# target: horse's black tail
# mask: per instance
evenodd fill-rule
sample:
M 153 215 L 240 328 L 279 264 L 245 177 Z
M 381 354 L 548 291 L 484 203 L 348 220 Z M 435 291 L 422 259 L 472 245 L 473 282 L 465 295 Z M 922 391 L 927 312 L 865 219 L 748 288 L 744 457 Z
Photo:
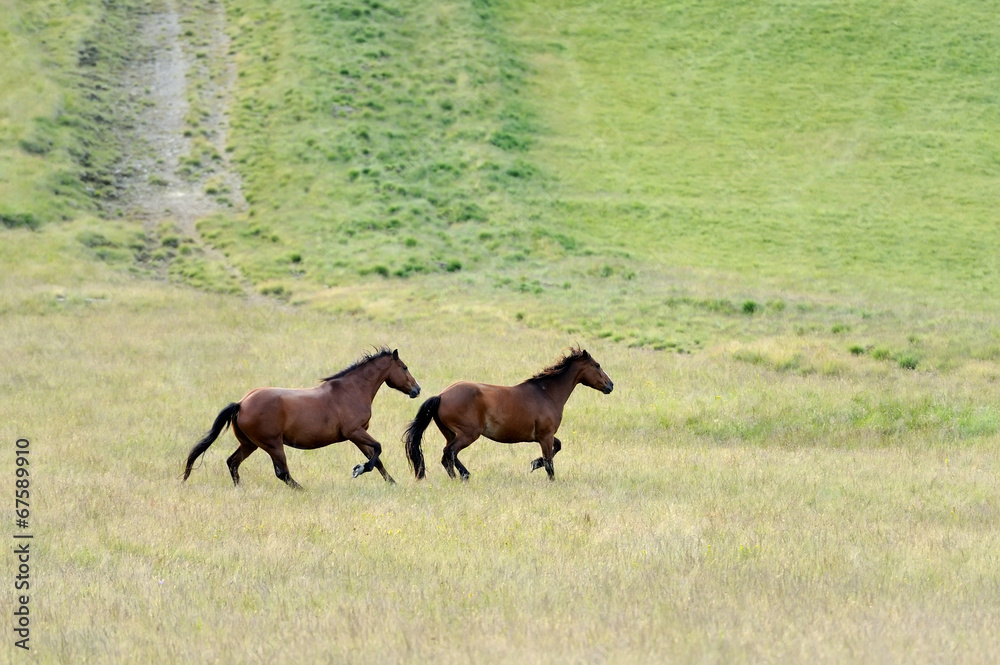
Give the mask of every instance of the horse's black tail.
M 417 480 L 424 478 L 426 471 L 421 445 L 423 433 L 437 413 L 441 400 L 440 396 L 434 396 L 423 403 L 419 409 L 417 415 L 405 432 L 403 439 L 405 444 L 406 454 Z
M 182 480 L 186 480 L 190 474 L 194 463 L 200 455 L 202 455 L 226 428 L 232 423 L 234 424 L 240 409 L 240 403 L 231 403 L 219 413 L 211 429 L 192 449 L 187 460 L 185 469 Z

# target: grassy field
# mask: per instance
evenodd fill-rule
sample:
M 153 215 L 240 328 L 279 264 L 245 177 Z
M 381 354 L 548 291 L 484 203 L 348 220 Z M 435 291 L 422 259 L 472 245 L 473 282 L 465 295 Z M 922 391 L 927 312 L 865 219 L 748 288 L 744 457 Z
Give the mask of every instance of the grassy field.
M 694 661 L 989 662 L 997 649 L 998 451 L 991 391 L 996 375 L 924 376 L 877 364 L 846 376 L 783 372 L 734 360 L 723 353 L 667 354 L 605 342 L 588 345 L 617 383 L 610 397 L 582 388 L 568 403 L 555 484 L 526 471 L 538 448 L 479 442 L 463 455 L 474 476 L 468 484 L 451 483 L 434 460 L 439 436 L 428 436 L 429 479 L 419 485 L 411 479 L 398 437 L 417 404 L 388 389 L 378 394 L 372 432 L 386 444 L 385 464 L 401 483 L 388 487 L 376 476 L 349 478 L 360 453 L 344 443 L 318 452 L 290 452 L 290 468 L 307 491 L 292 493 L 274 478 L 268 459 L 259 454 L 244 463 L 242 487 L 232 488 L 223 461 L 235 446 L 229 434 L 213 446 L 186 485 L 179 482 L 182 459 L 220 408 L 257 384 L 303 386 L 351 362 L 369 343 L 396 345 L 429 395 L 461 376 L 516 382 L 558 357 L 564 335 L 495 323 L 413 330 L 142 282 L 95 266 L 75 246 L 74 237 L 52 230 L 41 235 L 66 260 L 61 267 L 3 279 L 4 373 L 3 438 L 32 440 L 34 567 L 32 643 L 36 662 L 212 662 L 237 657 L 260 661 L 442 662 Z M 40 235 L 12 231 L 2 257 L 6 264 L 35 260 Z M 2 647 L 12 663 L 23 659 L 7 639 Z
M 215 1 L 4 3 L 0 21 L 4 97 L 0 102 L 0 438 L 31 440 L 32 652 L 0 644 L 0 662 L 651 662 L 990 663 L 1000 649 L 1000 327 L 994 211 L 1000 163 L 995 126 L 1000 33 L 989 4 L 761 2 L 753 6 L 501 0 L 415 3 L 224 0 L 231 52 L 210 43 Z M 224 55 L 237 63 L 226 154 L 242 176 L 247 206 L 206 216 L 190 239 L 168 221 L 153 230 L 118 212 L 115 165 L 142 99 L 122 100 L 113 89 L 145 15 L 177 8 L 190 68 L 186 133 L 194 147 L 177 176 L 213 183 L 223 160 L 211 152 L 207 108 L 223 99 Z M 418 401 L 384 388 L 377 397 L 371 431 L 385 446 L 383 462 L 400 484 L 349 475 L 362 456 L 351 443 L 289 454 L 290 470 L 306 491 L 288 491 L 260 452 L 245 461 L 235 490 L 223 462 L 236 446 L 226 433 L 182 485 L 182 461 L 221 408 L 257 385 L 310 386 L 381 343 L 398 349 L 425 391 Z M 536 373 L 576 342 L 591 350 L 617 384 L 611 396 L 581 388 L 567 403 L 554 484 L 527 470 L 538 446 L 478 442 L 462 454 L 472 481 L 451 483 L 437 462 L 441 436 L 427 434 L 428 480 L 414 482 L 398 439 L 420 402 L 459 378 L 511 384 Z M 0 594 L 0 614 L 12 617 L 14 594 Z M 8 553 L 1 569 L 11 582 L 15 559 Z

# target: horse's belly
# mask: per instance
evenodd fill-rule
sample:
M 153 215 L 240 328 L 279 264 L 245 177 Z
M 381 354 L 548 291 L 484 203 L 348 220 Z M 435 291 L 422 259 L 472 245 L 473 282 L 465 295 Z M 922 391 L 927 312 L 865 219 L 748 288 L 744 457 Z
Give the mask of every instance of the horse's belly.
M 503 422 L 487 417 L 483 432 L 483 436 L 495 441 L 502 443 L 514 443 L 530 441 L 534 440 L 534 423 Z
M 345 437 L 341 436 L 339 432 L 328 430 L 294 430 L 294 429 L 284 434 L 283 439 L 286 446 L 297 449 L 311 449 L 320 448 L 338 442 L 344 441 Z
M 284 445 L 293 449 L 308 450 L 320 448 L 343 440 L 343 439 L 334 440 L 330 439 L 294 440 L 286 437 L 283 441 Z

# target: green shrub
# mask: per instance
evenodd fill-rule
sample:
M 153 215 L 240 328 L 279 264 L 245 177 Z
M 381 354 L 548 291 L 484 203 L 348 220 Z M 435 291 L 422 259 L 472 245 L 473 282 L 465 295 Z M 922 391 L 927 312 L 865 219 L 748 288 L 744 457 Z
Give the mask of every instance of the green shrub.
M 37 217 L 31 213 L 0 213 L 0 224 L 9 229 L 22 228 L 26 228 L 32 230 L 37 230 L 41 225 Z
M 118 245 L 101 233 L 93 230 L 81 231 L 77 236 L 77 240 L 86 247 L 93 249 L 103 247 L 114 247 Z

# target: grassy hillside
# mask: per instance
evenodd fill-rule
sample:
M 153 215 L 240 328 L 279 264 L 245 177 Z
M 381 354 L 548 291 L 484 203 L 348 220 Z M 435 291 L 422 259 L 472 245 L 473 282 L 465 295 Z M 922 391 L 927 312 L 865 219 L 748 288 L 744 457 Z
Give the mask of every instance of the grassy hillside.
M 531 211 L 518 200 L 539 174 L 524 158 L 532 141 L 532 116 L 519 95 L 525 74 L 490 3 L 383 3 L 351 0 L 340 3 L 228 3 L 240 76 L 233 118 L 232 150 L 243 173 L 251 209 L 247 219 L 206 222 L 204 234 L 229 253 L 256 281 L 281 280 L 290 292 L 301 282 L 312 288 L 466 270 L 524 260 L 534 243 L 555 233 L 530 222 Z M 573 243 L 556 237 L 550 243 Z
M 4 227 L 36 228 L 48 222 L 73 219 L 97 211 L 113 214 L 120 178 L 120 130 L 128 125 L 133 111 L 117 82 L 128 58 L 130 45 L 145 2 L 126 1 L 107 4 L 83 1 L 54 3 L 27 3 L 5 0 L 0 23 L 0 47 L 5 55 L 0 81 L 4 93 L 0 102 L 0 220 Z
M 540 125 L 546 128 L 532 154 L 544 168 L 558 171 L 568 215 L 586 221 L 588 232 L 615 239 L 663 266 L 689 266 L 743 274 L 750 283 L 768 282 L 794 289 L 881 297 L 888 286 L 950 304 L 959 296 L 963 307 L 996 309 L 986 287 L 997 280 L 997 257 L 988 247 L 998 239 L 991 202 L 997 197 L 1000 144 L 995 133 L 1000 36 L 989 3 L 917 3 L 760 3 L 738 7 L 730 3 L 512 3 L 508 15 L 536 71 L 530 95 L 540 101 Z
M 200 221 L 200 231 L 261 293 L 343 314 L 416 322 L 435 313 L 484 316 L 662 350 L 694 351 L 733 341 L 777 340 L 801 348 L 822 347 L 849 362 L 859 348 L 903 365 L 942 369 L 1000 357 L 992 203 L 996 199 L 1000 149 L 994 131 L 998 41 L 986 4 L 968 3 L 959 13 L 924 0 L 882 9 L 865 3 L 666 6 L 497 2 L 383 3 L 361 0 L 273 3 L 234 0 L 225 4 L 237 73 L 227 151 L 243 178 L 247 211 L 226 210 Z M 114 214 L 114 140 L 94 138 L 102 126 L 128 125 L 128 105 L 117 114 L 72 108 L 115 96 L 113 84 L 85 95 L 78 82 L 110 77 L 130 28 L 143 14 L 125 3 L 89 11 L 84 3 L 76 9 L 10 11 L 11 37 L 32 43 L 18 63 L 41 86 L 8 122 L 7 226 L 76 216 L 78 209 Z M 203 67 L 191 69 L 188 130 L 195 140 L 181 176 L 210 175 L 220 156 L 198 125 L 220 75 L 204 17 L 215 3 L 190 0 L 181 7 L 185 47 Z M 141 244 L 172 265 L 168 273 L 204 288 L 232 291 L 232 272 L 158 245 L 148 234 Z M 105 148 L 92 171 L 76 163 L 74 143 Z M 60 51 L 46 61 L 41 54 L 57 36 Z M 119 254 L 129 254 L 128 240 L 112 242 Z
M 990 212 L 997 195 L 1000 146 L 995 135 L 998 35 L 982 3 L 947 12 L 933 2 L 908 2 L 890 9 L 859 2 L 836 5 L 767 3 L 737 10 L 728 3 L 679 5 L 480 2 L 380 4 L 360 1 L 337 4 L 228 2 L 241 77 L 231 147 L 245 177 L 251 208 L 246 219 L 207 220 L 202 231 L 265 289 L 299 301 L 326 302 L 333 310 L 412 316 L 408 302 L 471 292 L 505 318 L 664 349 L 692 350 L 735 335 L 794 335 L 803 330 L 861 331 L 841 347 L 893 346 L 893 354 L 917 353 L 908 337 L 953 339 L 952 348 L 921 353 L 940 367 L 969 352 L 993 358 L 997 339 L 968 320 L 956 329 L 925 324 L 971 310 L 995 332 L 996 228 Z M 759 316 L 748 330 L 744 304 Z M 895 319 L 887 326 L 872 326 L 877 318 Z

